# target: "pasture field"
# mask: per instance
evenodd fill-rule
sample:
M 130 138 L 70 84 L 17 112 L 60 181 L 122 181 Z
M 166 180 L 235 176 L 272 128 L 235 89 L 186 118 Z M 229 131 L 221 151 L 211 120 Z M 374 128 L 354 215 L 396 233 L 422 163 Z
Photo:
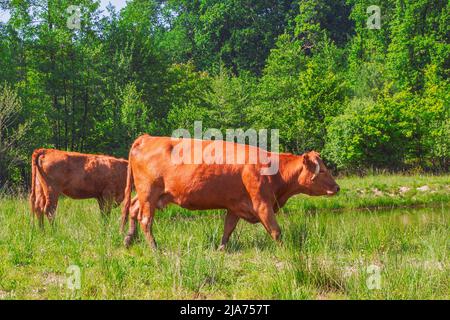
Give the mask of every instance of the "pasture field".
M 3 196 L 0 200 L 0 299 L 285 299 L 450 299 L 450 270 L 449 266 L 450 238 L 450 176 L 382 176 L 354 177 L 338 179 L 342 192 L 334 198 L 313 198 L 302 195 L 292 198 L 277 217 L 283 233 L 283 244 L 279 245 L 273 242 L 260 224 L 254 225 L 241 221 L 232 236 L 225 252 L 216 251 L 222 235 L 224 213 L 220 211 L 191 212 L 172 206 L 156 213 L 154 233 L 159 246 L 156 252 L 151 251 L 140 233 L 135 243 L 127 250 L 123 245 L 123 236 L 119 234 L 120 209 L 115 209 L 109 217 L 101 217 L 96 201 L 60 200 L 55 226 L 46 223 L 44 232 L 36 227 L 30 215 L 26 198 Z M 81 273 L 80 290 L 70 290 L 67 286 L 68 268 L 72 265 L 79 266 Z

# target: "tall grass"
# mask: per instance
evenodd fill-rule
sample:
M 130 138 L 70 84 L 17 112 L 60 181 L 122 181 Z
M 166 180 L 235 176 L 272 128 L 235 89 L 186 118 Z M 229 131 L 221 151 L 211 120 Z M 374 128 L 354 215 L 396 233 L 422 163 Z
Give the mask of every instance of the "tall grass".
M 62 198 L 58 208 L 56 224 L 52 227 L 46 223 L 44 232 L 36 227 L 24 198 L 0 198 L 0 299 L 101 299 L 166 299 L 170 298 L 219 299 L 258 298 L 280 299 L 450 299 L 449 280 L 450 182 L 449 177 L 421 177 L 381 176 L 363 178 L 346 178 L 339 181 L 344 192 L 333 198 L 312 198 L 301 196 L 292 199 L 277 218 L 283 232 L 283 245 L 278 245 L 272 241 L 261 226 L 240 221 L 225 252 L 216 251 L 223 229 L 223 215 L 222 211 L 191 212 L 172 206 L 156 215 L 154 233 L 159 245 L 157 252 L 151 251 L 142 236 L 127 250 L 122 246 L 123 236 L 118 233 L 120 209 L 115 209 L 109 217 L 102 218 L 95 201 L 77 201 Z M 78 265 L 81 271 L 81 290 L 68 290 L 66 269 L 71 265 Z M 378 268 L 380 276 L 380 289 L 370 289 L 367 284 L 372 274 L 367 269 L 371 266 Z M 400 194 L 398 188 L 407 186 L 412 189 Z M 430 188 L 427 192 L 415 189 L 425 185 Z

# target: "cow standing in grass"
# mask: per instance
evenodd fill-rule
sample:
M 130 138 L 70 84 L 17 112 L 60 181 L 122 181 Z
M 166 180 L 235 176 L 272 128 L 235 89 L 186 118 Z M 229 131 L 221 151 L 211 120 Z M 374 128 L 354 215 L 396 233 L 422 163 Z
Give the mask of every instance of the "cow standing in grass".
M 130 150 L 126 190 L 122 216 L 122 222 L 126 220 L 131 203 L 131 190 L 134 183 L 141 207 L 139 211 L 131 212 L 129 230 L 125 240 L 125 246 L 129 245 L 135 233 L 136 223 L 138 220 L 150 246 L 156 249 L 156 242 L 152 233 L 152 225 L 156 209 L 163 209 L 169 202 L 191 210 L 226 209 L 225 225 L 220 249 L 224 248 L 239 220 L 243 219 L 251 223 L 261 222 L 274 240 L 279 240 L 281 232 L 274 214 L 295 194 L 303 193 L 315 196 L 336 194 L 340 188 L 327 170 L 318 153 L 312 152 L 301 155 L 271 153 L 255 147 L 230 142 L 187 139 L 174 139 L 167 137 L 153 137 L 145 135 L 135 140 Z M 190 155 L 190 159 L 202 158 L 206 149 L 219 163 L 206 159 L 200 163 L 178 162 L 174 154 Z M 248 161 L 253 151 L 276 164 L 278 170 L 266 175 L 261 173 L 274 163 L 265 163 Z M 222 161 L 224 159 L 244 159 L 244 162 Z M 196 148 L 199 144 L 201 149 Z
M 102 214 L 109 213 L 113 206 L 119 205 L 123 201 L 128 162 L 125 160 L 103 155 L 95 155 L 49 149 L 36 149 L 32 155 L 32 184 L 30 198 L 31 210 L 37 217 L 42 227 L 44 213 L 51 222 L 54 218 L 59 196 L 64 195 L 74 199 L 84 199 L 93 198 L 97 199 Z M 136 198 L 131 201 L 132 211 L 138 210 L 139 203 Z

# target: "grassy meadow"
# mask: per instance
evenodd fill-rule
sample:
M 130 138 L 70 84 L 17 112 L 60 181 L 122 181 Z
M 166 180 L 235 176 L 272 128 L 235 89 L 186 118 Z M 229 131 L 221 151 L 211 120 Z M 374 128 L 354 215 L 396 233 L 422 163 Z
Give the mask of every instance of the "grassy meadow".
M 119 234 L 120 208 L 115 209 L 109 217 L 101 218 L 96 201 L 60 200 L 55 226 L 46 223 L 44 232 L 34 225 L 25 197 L 13 198 L 6 196 L 0 197 L 0 299 L 283 299 L 450 299 L 450 258 L 450 176 L 382 176 L 354 177 L 338 179 L 342 191 L 337 197 L 313 198 L 301 195 L 291 199 L 277 218 L 283 233 L 283 244 L 279 245 L 273 242 L 260 224 L 254 225 L 241 221 L 232 236 L 225 252 L 216 251 L 222 235 L 224 213 L 219 211 L 191 212 L 173 206 L 156 214 L 154 232 L 159 248 L 153 253 L 148 247 L 140 231 L 136 242 L 127 250 L 123 245 L 123 236 Z M 67 288 L 68 267 L 72 265 L 79 266 L 81 273 L 81 287 L 77 291 Z

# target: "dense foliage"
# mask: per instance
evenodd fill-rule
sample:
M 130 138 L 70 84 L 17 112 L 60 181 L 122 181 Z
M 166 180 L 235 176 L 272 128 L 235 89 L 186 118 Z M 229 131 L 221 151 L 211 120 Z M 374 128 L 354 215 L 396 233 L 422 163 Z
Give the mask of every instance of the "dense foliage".
M 33 148 L 46 147 L 94 153 L 102 153 L 125 157 L 130 144 L 139 134 L 168 135 L 176 128 L 192 129 L 194 120 L 203 120 L 203 128 L 279 128 L 282 150 L 299 153 L 312 149 L 320 151 L 329 165 L 344 172 L 362 172 L 369 169 L 448 171 L 450 166 L 450 83 L 448 78 L 450 65 L 450 3 L 445 0 L 162 0 L 129 0 L 126 7 L 119 12 L 112 7 L 101 13 L 98 0 L 29 0 L 25 1 L 1 1 L 0 6 L 11 13 L 9 21 L 0 25 L 0 119 L 9 119 L 8 126 L 0 123 L 0 185 L 26 185 L 29 180 L 29 158 Z M 381 8 L 381 29 L 368 29 L 367 22 L 373 13 L 368 8 L 375 4 Z M 67 27 L 74 11 L 67 10 L 73 4 L 81 7 L 81 29 Z

